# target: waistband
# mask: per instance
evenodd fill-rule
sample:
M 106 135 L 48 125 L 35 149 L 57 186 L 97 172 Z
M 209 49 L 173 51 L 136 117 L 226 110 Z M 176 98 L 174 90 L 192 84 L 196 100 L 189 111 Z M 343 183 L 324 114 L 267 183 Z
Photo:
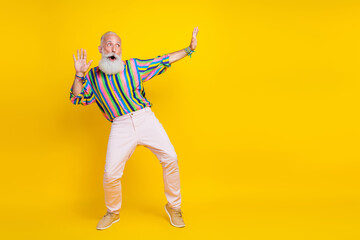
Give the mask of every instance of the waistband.
M 125 119 L 136 116 L 143 113 L 147 112 L 151 112 L 151 108 L 150 107 L 146 107 L 144 108 L 143 108 L 139 110 L 137 110 L 133 112 L 128 113 L 124 115 L 118 116 L 113 119 L 113 122 Z

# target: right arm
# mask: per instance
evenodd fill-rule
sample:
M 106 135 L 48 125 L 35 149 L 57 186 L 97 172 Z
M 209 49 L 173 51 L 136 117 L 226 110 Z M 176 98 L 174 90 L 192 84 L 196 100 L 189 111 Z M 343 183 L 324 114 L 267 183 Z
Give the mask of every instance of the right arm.
M 71 88 L 70 93 L 70 100 L 74 105 L 78 104 L 87 105 L 93 102 L 94 102 L 95 98 L 90 85 L 87 79 L 83 80 L 75 76 L 74 82 Z M 94 60 L 90 60 L 87 64 L 86 61 L 86 56 L 87 58 L 86 50 L 81 49 L 80 56 L 79 54 L 79 50 L 77 50 L 77 53 L 78 59 L 77 61 L 74 54 L 73 56 L 76 75 L 80 77 L 84 77 L 91 64 Z
M 78 78 L 75 76 L 74 82 L 72 86 L 72 91 L 75 96 L 76 96 L 82 91 L 83 87 L 83 83 L 82 79 Z M 80 73 L 76 72 L 76 74 L 77 76 L 84 77 L 85 74 L 84 73 Z

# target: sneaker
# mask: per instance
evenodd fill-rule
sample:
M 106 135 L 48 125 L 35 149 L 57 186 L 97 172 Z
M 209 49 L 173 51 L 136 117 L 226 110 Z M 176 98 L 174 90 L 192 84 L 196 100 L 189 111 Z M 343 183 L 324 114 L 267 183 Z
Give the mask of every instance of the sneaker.
M 118 222 L 120 220 L 119 215 L 120 214 L 110 213 L 112 212 L 107 212 L 103 217 L 98 223 L 96 228 L 97 230 L 101 230 L 109 228 L 112 224 Z
M 169 207 L 168 202 L 165 206 L 165 210 L 168 215 L 169 216 L 171 225 L 175 226 L 176 227 L 185 227 L 185 224 L 182 218 L 182 213 L 181 209 L 177 210 Z

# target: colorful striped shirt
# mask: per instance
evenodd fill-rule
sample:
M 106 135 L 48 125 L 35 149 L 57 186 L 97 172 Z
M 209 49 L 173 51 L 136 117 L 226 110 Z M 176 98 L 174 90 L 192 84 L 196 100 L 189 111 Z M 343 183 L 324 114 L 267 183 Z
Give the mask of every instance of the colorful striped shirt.
M 76 96 L 74 95 L 71 86 L 70 93 L 70 100 L 73 104 L 78 105 L 80 104 L 84 106 L 96 102 L 101 111 L 107 120 L 112 122 L 115 117 L 127 114 L 141 109 L 147 107 L 151 107 L 152 105 L 146 98 L 143 83 L 149 80 L 155 76 L 161 74 L 167 70 L 171 65 L 169 62 L 169 54 L 165 54 L 151 59 L 143 59 L 131 58 L 125 61 L 124 62 L 124 71 L 116 74 L 106 74 L 100 70 L 98 66 L 90 69 L 83 80 L 83 90 Z

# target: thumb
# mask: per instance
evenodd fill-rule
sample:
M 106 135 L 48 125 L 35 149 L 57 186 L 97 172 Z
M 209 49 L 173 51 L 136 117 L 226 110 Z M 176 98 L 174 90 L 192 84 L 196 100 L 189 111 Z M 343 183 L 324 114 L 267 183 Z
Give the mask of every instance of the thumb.
M 94 60 L 90 60 L 87 65 L 87 67 L 91 67 L 90 66 L 93 61 Z

